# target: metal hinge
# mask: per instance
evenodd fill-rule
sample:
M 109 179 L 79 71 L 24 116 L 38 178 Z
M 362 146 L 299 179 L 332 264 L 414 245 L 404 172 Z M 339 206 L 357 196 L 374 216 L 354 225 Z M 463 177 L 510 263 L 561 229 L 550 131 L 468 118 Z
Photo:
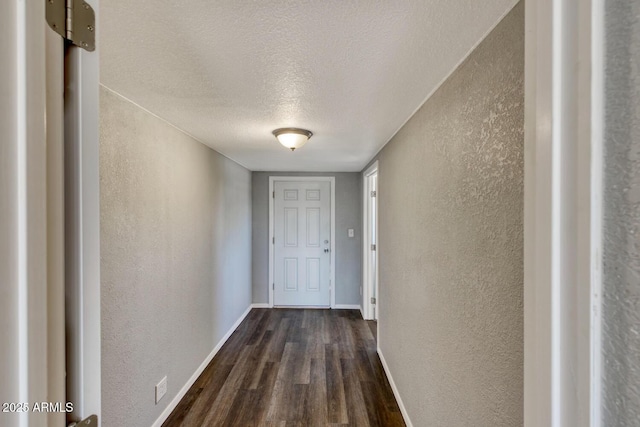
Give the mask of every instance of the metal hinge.
M 275 244 L 275 239 L 276 238 L 272 237 L 272 244 Z
M 371 304 L 376 304 L 376 299 L 375 297 L 371 297 Z
M 91 6 L 83 0 L 44 0 L 46 7 L 46 21 L 53 30 L 74 45 L 89 51 L 95 51 L 95 13 Z
M 98 418 L 96 415 L 92 415 L 87 418 L 81 421 L 77 422 L 72 422 L 67 426 L 70 427 L 97 427 L 98 425 Z
M 273 191 L 272 194 L 272 198 L 276 199 L 275 198 L 275 191 Z
M 275 289 L 275 283 L 272 284 L 272 289 L 276 290 Z
M 377 195 L 376 191 L 371 191 L 371 197 L 376 197 Z
M 374 251 L 376 250 L 376 245 L 374 244 L 371 245 L 371 250 Z

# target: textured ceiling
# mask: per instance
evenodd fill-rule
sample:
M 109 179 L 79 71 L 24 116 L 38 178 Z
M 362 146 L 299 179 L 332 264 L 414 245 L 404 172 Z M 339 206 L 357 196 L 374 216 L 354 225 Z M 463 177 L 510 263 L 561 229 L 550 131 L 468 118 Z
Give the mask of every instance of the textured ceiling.
M 162 118 L 251 170 L 296 171 L 360 171 L 466 55 L 516 2 L 512 0 L 376 0 L 307 0 L 223 1 L 201 0 L 106 0 L 100 2 L 101 83 Z M 278 127 L 303 127 L 315 133 L 308 144 L 293 153 L 281 146 L 270 133 Z

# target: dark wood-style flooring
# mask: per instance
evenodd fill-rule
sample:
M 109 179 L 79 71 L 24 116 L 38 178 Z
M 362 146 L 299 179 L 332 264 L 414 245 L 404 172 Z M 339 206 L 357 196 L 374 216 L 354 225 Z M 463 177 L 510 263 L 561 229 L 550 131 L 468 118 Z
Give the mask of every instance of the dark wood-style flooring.
M 400 411 L 377 355 L 375 341 L 369 326 L 357 310 L 253 309 L 208 366 L 163 425 L 163 427 L 228 426 L 298 426 L 405 426 Z

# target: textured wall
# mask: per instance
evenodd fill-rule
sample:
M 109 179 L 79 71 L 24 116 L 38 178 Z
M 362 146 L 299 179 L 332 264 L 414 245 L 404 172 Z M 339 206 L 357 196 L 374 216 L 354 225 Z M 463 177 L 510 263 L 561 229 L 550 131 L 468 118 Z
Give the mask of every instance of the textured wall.
M 398 133 L 379 155 L 379 254 L 380 258 L 379 333 L 380 347 L 414 426 L 515 426 L 523 424 L 523 131 L 524 9 L 522 1 L 511 11 Z
M 362 218 L 361 208 L 362 200 L 360 185 L 361 177 L 360 173 L 296 173 L 274 172 L 252 172 L 252 231 L 252 257 L 253 303 L 268 303 L 268 296 L 269 226 L 268 222 L 269 192 L 269 176 L 336 176 L 336 304 L 355 304 L 360 305 L 361 266 Z M 353 227 L 355 234 L 355 238 L 349 238 L 346 231 Z
M 605 3 L 606 46 L 605 73 L 605 151 L 603 280 L 603 359 L 604 363 L 603 380 L 603 414 L 605 426 L 637 426 L 640 422 L 640 339 L 639 331 L 640 319 L 640 2 L 611 1 Z
M 250 172 L 108 90 L 101 88 L 100 126 L 102 323 L 102 426 L 107 427 L 151 425 L 229 329 L 251 303 L 251 177 Z M 168 375 L 168 393 L 157 406 L 154 401 L 154 387 L 164 375 Z

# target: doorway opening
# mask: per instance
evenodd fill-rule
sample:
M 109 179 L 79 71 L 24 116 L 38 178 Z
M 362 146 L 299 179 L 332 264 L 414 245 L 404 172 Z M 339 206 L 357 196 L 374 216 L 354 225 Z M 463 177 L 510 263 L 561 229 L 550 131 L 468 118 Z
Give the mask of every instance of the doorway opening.
M 378 320 L 379 305 L 378 294 L 378 249 L 377 245 L 378 237 L 378 206 L 377 199 L 378 163 L 376 160 L 363 174 L 363 254 L 363 314 L 366 320 Z

